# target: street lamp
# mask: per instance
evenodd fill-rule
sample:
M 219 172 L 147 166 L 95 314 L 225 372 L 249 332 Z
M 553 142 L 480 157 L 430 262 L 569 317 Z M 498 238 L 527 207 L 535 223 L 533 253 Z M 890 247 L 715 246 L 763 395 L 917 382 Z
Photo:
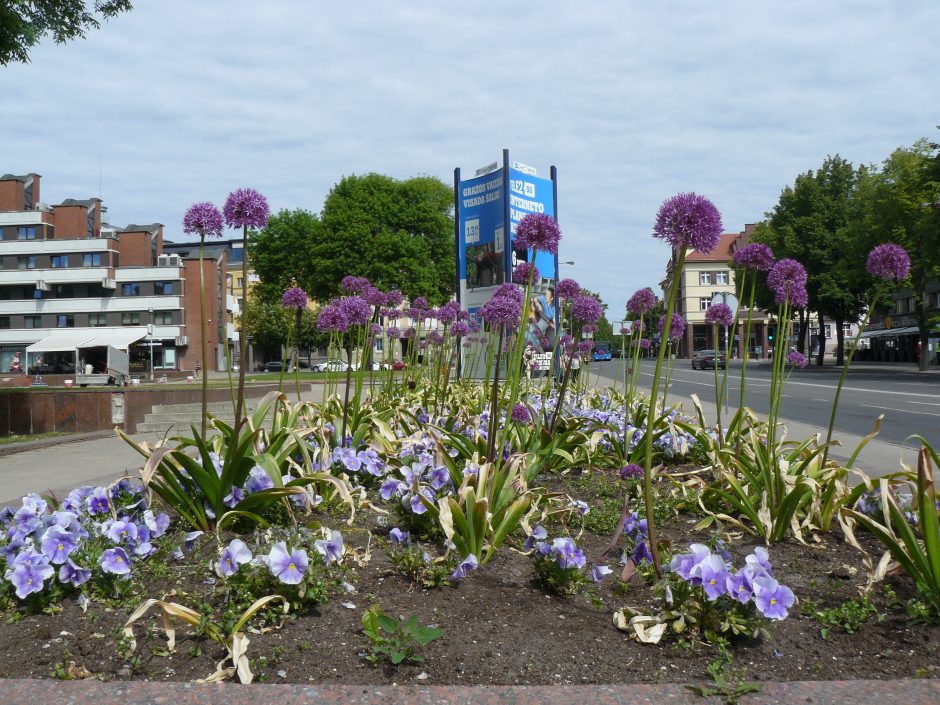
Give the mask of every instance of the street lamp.
M 152 383 L 154 379 L 153 350 L 154 317 L 154 311 L 153 306 L 149 307 L 150 322 L 147 329 L 148 333 L 149 361 L 149 378 Z

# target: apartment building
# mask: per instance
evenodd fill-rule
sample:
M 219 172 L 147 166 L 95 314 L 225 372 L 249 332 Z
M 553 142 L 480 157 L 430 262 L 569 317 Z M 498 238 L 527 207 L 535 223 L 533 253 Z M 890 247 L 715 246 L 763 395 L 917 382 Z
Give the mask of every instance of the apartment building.
M 163 224 L 113 226 L 106 223 L 106 209 L 100 199 L 67 199 L 52 207 L 40 200 L 41 176 L 32 172 L 23 176 L 7 174 L 0 177 L 0 373 L 9 373 L 15 359 L 28 372 L 44 374 L 74 372 L 75 348 L 91 340 L 129 351 L 132 372 L 193 369 L 200 354 L 199 295 L 199 264 L 163 252 Z M 224 286 L 227 260 L 222 256 L 203 265 L 209 304 L 208 318 L 220 325 L 210 326 L 207 335 L 213 359 L 201 362 L 203 368 L 214 369 L 224 357 Z

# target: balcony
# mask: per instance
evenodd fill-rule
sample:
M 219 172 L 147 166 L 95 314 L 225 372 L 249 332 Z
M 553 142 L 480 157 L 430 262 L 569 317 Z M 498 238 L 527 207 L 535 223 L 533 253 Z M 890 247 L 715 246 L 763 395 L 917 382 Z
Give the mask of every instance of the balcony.
M 56 239 L 8 240 L 0 241 L 0 256 L 27 255 L 40 255 L 101 253 L 116 249 L 113 242 L 109 239 L 96 238 L 90 239 L 60 240 Z
M 84 297 L 16 300 L 8 300 L 0 302 L 0 315 L 30 314 L 91 313 L 124 312 L 142 312 L 142 321 L 151 307 L 155 311 L 182 310 L 182 296 L 145 296 L 141 297 L 122 297 L 92 298 Z
M 47 290 L 50 285 L 55 284 L 86 283 L 102 283 L 107 279 L 111 278 L 113 270 L 106 267 L 70 267 L 72 268 L 26 269 L 18 269 L 0 270 L 0 285 L 28 285 Z

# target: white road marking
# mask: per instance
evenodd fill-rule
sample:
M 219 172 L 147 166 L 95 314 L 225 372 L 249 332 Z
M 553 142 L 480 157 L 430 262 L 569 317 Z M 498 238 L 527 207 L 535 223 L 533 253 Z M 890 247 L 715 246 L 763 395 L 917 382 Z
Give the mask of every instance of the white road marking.
M 910 392 L 905 392 L 867 388 L 843 387 L 843 391 L 851 391 L 904 396 L 905 397 L 923 397 L 933 399 L 937 399 L 937 393 L 929 394 L 921 394 Z M 803 386 L 831 390 L 835 390 L 835 385 L 801 382 L 790 380 L 785 383 L 791 385 Z M 747 380 L 747 387 L 761 385 L 770 387 L 770 383 L 756 380 Z M 679 381 L 691 384 L 703 384 L 688 380 L 672 377 L 673 381 Z M 652 373 L 643 372 L 645 376 L 653 377 Z
M 940 406 L 940 403 L 936 402 L 925 402 L 911 401 L 911 403 L 916 404 L 923 405 L 936 406 Z
M 931 416 L 940 418 L 940 414 L 925 412 L 901 409 L 879 406 L 863 404 L 864 405 L 860 405 L 864 407 L 900 412 L 901 413 L 905 413 Z

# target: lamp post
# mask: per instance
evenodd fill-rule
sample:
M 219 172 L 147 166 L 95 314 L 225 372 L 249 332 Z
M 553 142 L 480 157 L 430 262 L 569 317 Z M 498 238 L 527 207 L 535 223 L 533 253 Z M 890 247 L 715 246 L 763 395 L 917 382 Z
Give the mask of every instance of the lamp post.
M 149 380 L 153 383 L 154 377 L 153 352 L 154 315 L 154 311 L 153 306 L 149 307 L 150 322 L 148 325 L 148 336 L 149 358 Z

